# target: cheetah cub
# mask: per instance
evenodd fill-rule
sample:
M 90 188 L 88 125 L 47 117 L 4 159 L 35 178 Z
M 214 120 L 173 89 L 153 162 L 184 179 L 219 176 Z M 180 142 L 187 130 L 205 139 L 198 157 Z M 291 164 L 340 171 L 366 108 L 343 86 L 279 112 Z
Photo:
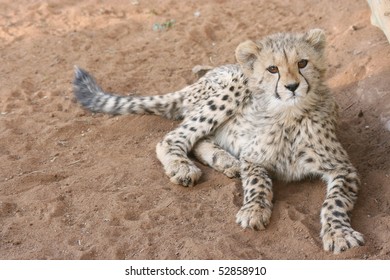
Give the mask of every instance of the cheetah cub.
M 263 229 L 269 224 L 273 205 L 272 175 L 287 181 L 296 180 L 315 175 L 320 177 L 327 183 L 327 194 L 321 210 L 321 234 L 324 250 L 338 253 L 347 249 L 363 245 L 364 241 L 362 234 L 352 229 L 349 214 L 357 198 L 359 178 L 345 151 L 337 139 L 335 131 L 337 106 L 324 82 L 326 64 L 324 60 L 325 36 L 323 30 L 315 29 L 302 34 L 282 33 L 271 35 L 255 42 L 247 41 L 240 44 L 235 51 L 238 64 L 222 66 L 209 71 L 195 83 L 175 92 L 152 97 L 118 96 L 105 93 L 87 72 L 79 68 L 75 68 L 74 92 L 78 101 L 91 111 L 115 114 L 156 114 L 172 119 L 181 119 L 182 123 L 157 144 L 156 153 L 172 183 L 190 187 L 201 177 L 201 171 L 187 156 L 191 151 L 199 161 L 231 177 L 241 177 L 244 194 L 243 205 L 236 215 L 236 222 L 244 228 Z

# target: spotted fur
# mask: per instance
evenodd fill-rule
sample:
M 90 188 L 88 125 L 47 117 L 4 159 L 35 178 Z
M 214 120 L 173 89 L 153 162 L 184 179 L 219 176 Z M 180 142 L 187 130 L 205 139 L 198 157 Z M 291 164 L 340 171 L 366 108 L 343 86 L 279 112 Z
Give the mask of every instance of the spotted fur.
M 275 34 L 258 41 L 247 41 L 239 45 L 235 51 L 238 64 L 219 67 L 210 71 L 195 83 L 179 91 L 160 96 L 144 97 L 126 97 L 107 94 L 99 87 L 91 76 L 83 70 L 76 67 L 74 85 L 75 96 L 82 105 L 93 111 L 114 114 L 155 114 L 182 121 L 178 127 L 166 135 L 156 148 L 157 156 L 171 181 L 184 186 L 192 186 L 201 177 L 201 171 L 187 156 L 190 151 L 202 162 L 231 177 L 241 177 L 244 193 L 243 205 L 236 216 L 236 221 L 244 228 L 263 229 L 269 224 L 273 205 L 272 176 L 276 176 L 287 181 L 298 180 L 308 176 L 319 176 L 327 183 L 327 192 L 321 211 L 321 233 L 324 249 L 336 253 L 364 244 L 363 235 L 352 229 L 349 214 L 357 198 L 359 178 L 345 151 L 337 139 L 335 131 L 337 106 L 324 82 L 325 66 L 324 56 L 325 36 L 322 30 L 316 29 L 301 34 L 285 33 Z

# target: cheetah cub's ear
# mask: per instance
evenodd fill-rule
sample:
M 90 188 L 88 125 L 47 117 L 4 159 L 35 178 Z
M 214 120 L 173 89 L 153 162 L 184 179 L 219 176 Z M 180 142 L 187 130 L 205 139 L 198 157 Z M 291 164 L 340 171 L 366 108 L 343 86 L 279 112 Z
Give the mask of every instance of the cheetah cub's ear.
M 241 66 L 244 72 L 248 75 L 252 74 L 254 62 L 256 61 L 260 52 L 262 48 L 262 46 L 250 40 L 247 40 L 239 45 L 236 49 L 235 54 L 237 60 Z
M 324 51 L 326 39 L 325 32 L 321 29 L 310 29 L 304 36 L 304 40 L 310 44 L 315 50 L 321 53 Z

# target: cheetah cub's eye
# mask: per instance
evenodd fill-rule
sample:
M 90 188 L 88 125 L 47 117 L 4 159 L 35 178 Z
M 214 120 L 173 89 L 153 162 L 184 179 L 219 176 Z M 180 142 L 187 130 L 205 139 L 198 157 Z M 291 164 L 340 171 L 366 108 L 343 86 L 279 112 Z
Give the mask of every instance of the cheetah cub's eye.
M 298 63 L 298 67 L 301 69 L 306 67 L 308 63 L 308 60 L 304 59 L 300 60 Z
M 267 69 L 270 73 L 275 74 L 279 72 L 279 70 L 277 66 L 269 66 Z

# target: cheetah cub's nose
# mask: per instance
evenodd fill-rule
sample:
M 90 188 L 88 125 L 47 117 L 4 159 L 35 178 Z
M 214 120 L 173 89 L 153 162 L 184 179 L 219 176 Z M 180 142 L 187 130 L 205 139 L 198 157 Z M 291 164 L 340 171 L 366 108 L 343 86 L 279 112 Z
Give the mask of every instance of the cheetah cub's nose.
M 285 86 L 286 88 L 292 92 L 293 92 L 298 88 L 299 84 L 300 83 L 294 83 L 286 85 Z

